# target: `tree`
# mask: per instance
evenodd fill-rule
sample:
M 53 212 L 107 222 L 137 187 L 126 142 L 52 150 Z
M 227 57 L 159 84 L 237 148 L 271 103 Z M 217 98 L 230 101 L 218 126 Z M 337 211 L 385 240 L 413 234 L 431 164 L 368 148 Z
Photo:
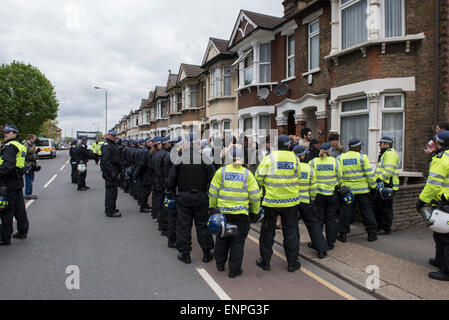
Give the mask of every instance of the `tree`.
M 59 105 L 53 86 L 49 80 L 35 67 L 29 64 L 14 61 L 10 64 L 2 64 L 0 67 L 0 125 L 10 124 L 17 126 L 22 136 L 32 133 L 38 134 L 45 121 L 56 119 Z
M 103 137 L 103 135 L 102 131 L 98 131 L 97 138 L 97 140 L 101 141 Z
M 57 128 L 58 122 L 54 120 L 46 120 L 42 125 L 37 132 L 37 134 L 47 138 L 55 139 L 59 138 L 59 132 L 57 131 L 58 127 Z

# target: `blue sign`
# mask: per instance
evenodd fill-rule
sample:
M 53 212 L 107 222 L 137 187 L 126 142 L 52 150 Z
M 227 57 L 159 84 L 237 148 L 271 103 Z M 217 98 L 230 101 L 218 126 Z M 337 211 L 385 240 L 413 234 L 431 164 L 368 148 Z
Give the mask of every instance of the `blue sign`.
M 301 172 L 301 174 L 300 179 L 305 180 L 308 178 L 308 172 Z
M 228 181 L 243 181 L 244 177 L 244 175 L 240 173 L 228 172 L 226 173 L 225 174 L 225 180 Z
M 346 159 L 344 160 L 343 161 L 343 165 L 357 165 L 357 159 Z
M 282 170 L 293 170 L 294 168 L 294 163 L 292 162 L 286 162 L 278 161 L 277 164 L 277 169 Z
M 334 165 L 330 164 L 328 165 L 318 165 L 317 167 L 317 171 L 334 171 Z

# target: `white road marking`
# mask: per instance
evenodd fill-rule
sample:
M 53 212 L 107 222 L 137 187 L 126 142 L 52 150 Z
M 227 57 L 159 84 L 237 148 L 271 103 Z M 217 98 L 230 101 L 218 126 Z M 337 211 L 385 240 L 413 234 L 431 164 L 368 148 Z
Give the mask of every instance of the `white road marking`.
M 26 202 L 26 210 L 34 201 L 34 200 L 30 200 Z
M 219 285 L 215 281 L 205 269 L 201 267 L 197 267 L 196 269 L 198 272 L 206 282 L 214 291 L 221 300 L 232 300 Z
M 63 165 L 60 169 L 59 171 L 65 170 L 64 169 L 66 165 Z
M 43 188 L 46 189 L 50 184 L 57 176 L 57 174 L 55 174 L 50 180 Z
M 66 161 L 65 165 L 66 165 L 70 162 L 70 158 Z

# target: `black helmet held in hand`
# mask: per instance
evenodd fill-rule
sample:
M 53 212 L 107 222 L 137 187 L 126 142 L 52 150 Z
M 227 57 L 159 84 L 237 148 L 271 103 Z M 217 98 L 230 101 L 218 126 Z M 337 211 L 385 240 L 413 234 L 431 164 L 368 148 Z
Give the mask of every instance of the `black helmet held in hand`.
M 33 164 L 31 168 L 31 170 L 37 172 L 41 170 L 41 166 L 37 164 Z

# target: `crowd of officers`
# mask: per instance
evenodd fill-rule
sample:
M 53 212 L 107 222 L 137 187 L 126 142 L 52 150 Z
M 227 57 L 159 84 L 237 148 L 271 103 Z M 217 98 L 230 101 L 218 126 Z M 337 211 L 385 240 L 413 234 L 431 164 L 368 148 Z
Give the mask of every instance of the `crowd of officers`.
M 333 149 L 329 143 L 320 144 L 318 156 L 306 162 L 309 150 L 302 145 L 293 143 L 287 135 L 278 136 L 276 151 L 267 149 L 262 161 L 250 170 L 245 163 L 245 148 L 235 142 L 214 155 L 214 146 L 199 142 L 192 133 L 183 138 L 157 137 L 138 141 L 117 139 L 115 130 L 110 130 L 102 143 L 88 150 L 86 138 L 73 143 L 70 153 L 72 168 L 72 183 L 76 183 L 79 191 L 86 191 L 87 162 L 91 159 L 100 164 L 105 186 L 105 213 L 107 217 L 122 217 L 116 206 L 118 186 L 138 200 L 140 212 L 150 214 L 157 222 L 162 236 L 168 237 L 168 247 L 178 249 L 178 259 L 185 263 L 191 263 L 190 253 L 192 249 L 191 230 L 194 222 L 198 241 L 203 251 L 203 262 L 207 263 L 215 258 L 217 269 L 223 272 L 228 261 L 230 278 L 241 275 L 245 241 L 252 223 L 263 215 L 259 241 L 260 255 L 255 264 L 269 272 L 277 221 L 280 216 L 289 273 L 301 268 L 299 260 L 299 219 L 303 220 L 311 239 L 309 246 L 316 250 L 319 258 L 324 258 L 329 250 L 333 249 L 337 239 L 344 243 L 354 216 L 354 206 L 358 205 L 370 242 L 377 240 L 377 235 L 390 234 L 392 222 L 392 197 L 385 199 L 379 195 L 379 185 L 397 191 L 399 187 L 399 175 L 400 161 L 390 137 L 384 137 L 379 141 L 380 151 L 377 168 L 374 172 L 367 156 L 361 152 L 362 141 L 352 138 L 348 144 L 349 150 L 335 158 L 331 155 Z M 3 130 L 5 141 L 0 153 L 0 180 L 7 190 L 8 203 L 0 212 L 2 223 L 0 245 L 9 245 L 12 232 L 12 219 L 16 217 L 19 229 L 17 235 L 26 235 L 28 228 L 23 193 L 23 176 L 26 148 L 18 142 L 16 126 L 6 126 Z M 417 204 L 418 210 L 445 195 L 449 200 L 449 131 L 441 130 L 436 137 L 436 146 L 429 173 L 429 178 Z M 441 270 L 428 275 L 436 280 L 449 280 L 449 234 L 434 234 L 436 245 L 436 257 L 429 262 Z M 236 228 L 216 235 L 215 241 L 208 227 L 209 216 L 217 212 L 226 215 L 226 224 Z M 353 197 L 338 197 L 344 186 L 351 190 Z M 148 199 L 151 193 L 151 208 Z M 227 158 L 230 162 L 221 162 Z

